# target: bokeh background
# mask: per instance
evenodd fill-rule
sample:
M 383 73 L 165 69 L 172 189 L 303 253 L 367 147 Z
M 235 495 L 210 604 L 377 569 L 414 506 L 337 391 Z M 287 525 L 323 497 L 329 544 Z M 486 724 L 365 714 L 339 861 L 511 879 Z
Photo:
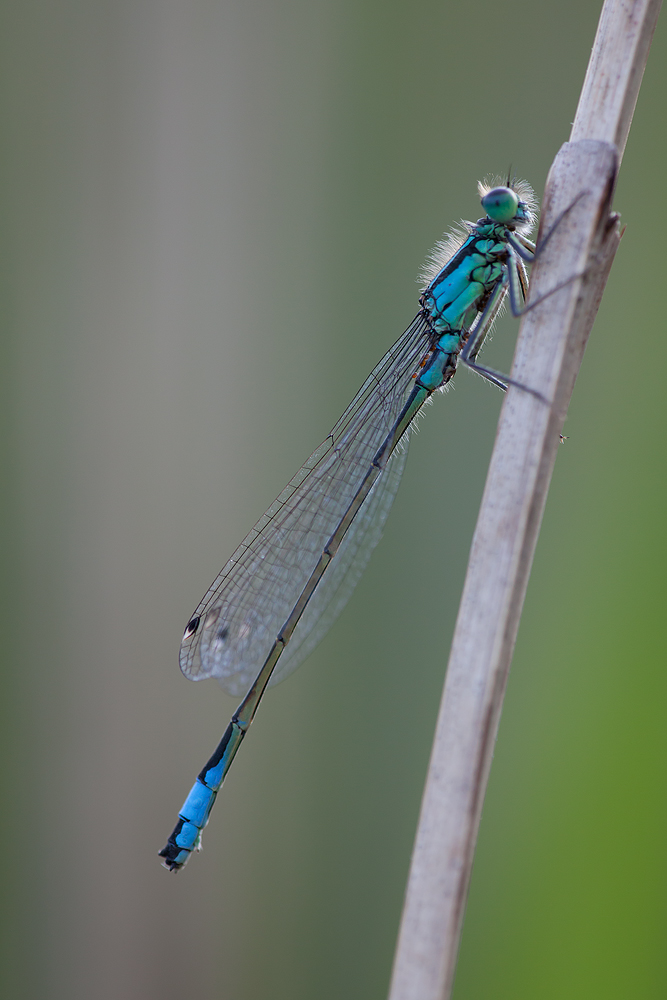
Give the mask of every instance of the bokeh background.
M 569 133 L 599 14 L 598 2 L 419 0 L 27 0 L 4 6 L 3 311 L 2 411 L 3 645 L 0 703 L 3 794 L 0 971 L 3 996 L 34 999 L 369 1000 L 385 996 L 421 793 L 456 610 L 502 397 L 466 370 L 423 419 L 383 541 L 344 616 L 300 671 L 269 694 L 230 775 L 199 855 L 178 878 L 162 870 L 157 858 L 191 782 L 215 745 L 235 705 L 212 681 L 191 685 L 178 672 L 176 651 L 189 613 L 238 542 L 337 418 L 367 373 L 417 310 L 416 274 L 427 251 L 453 220 L 478 217 L 476 178 L 512 167 L 541 191 L 551 159 Z M 656 35 L 614 201 L 627 226 L 572 402 L 532 574 L 484 813 L 454 998 L 651 1000 L 666 996 L 667 744 L 665 455 L 667 350 L 662 286 L 667 262 L 661 224 L 667 39 L 663 24 Z M 484 359 L 507 371 L 517 324 L 504 319 Z

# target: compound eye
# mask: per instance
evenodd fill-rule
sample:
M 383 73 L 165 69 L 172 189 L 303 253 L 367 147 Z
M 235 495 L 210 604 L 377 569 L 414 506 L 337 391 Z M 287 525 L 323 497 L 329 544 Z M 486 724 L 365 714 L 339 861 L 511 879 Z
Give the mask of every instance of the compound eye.
M 481 198 L 481 203 L 489 218 L 498 223 L 507 223 L 514 219 L 518 211 L 519 205 L 519 200 L 516 194 L 511 188 L 503 187 L 495 187 L 488 192 Z

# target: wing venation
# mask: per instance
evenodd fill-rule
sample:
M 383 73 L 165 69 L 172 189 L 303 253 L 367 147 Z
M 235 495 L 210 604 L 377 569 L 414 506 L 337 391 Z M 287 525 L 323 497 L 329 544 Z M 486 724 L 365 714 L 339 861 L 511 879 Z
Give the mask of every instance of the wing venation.
M 243 695 L 257 675 L 281 626 L 286 620 L 328 541 L 356 492 L 375 454 L 396 420 L 411 386 L 415 369 L 428 348 L 428 330 L 420 313 L 401 337 L 380 361 L 327 437 L 304 464 L 241 543 L 200 602 L 190 621 L 200 618 L 199 627 L 182 641 L 180 663 L 184 674 L 194 680 L 214 676 L 231 695 Z M 314 647 L 345 604 L 379 539 L 405 463 L 405 445 L 400 446 L 361 508 L 304 613 L 278 665 L 276 680 L 295 668 Z

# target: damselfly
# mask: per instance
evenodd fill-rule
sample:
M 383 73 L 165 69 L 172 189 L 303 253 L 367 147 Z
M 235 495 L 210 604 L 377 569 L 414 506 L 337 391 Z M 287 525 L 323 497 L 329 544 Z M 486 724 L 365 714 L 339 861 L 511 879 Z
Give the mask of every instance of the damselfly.
M 427 400 L 450 381 L 460 360 L 504 390 L 511 380 L 477 363 L 478 353 L 508 292 L 513 314 L 520 315 L 529 290 L 525 264 L 534 261 L 536 245 L 527 238 L 536 223 L 536 203 L 529 184 L 509 180 L 478 185 L 485 217 L 447 236 L 434 250 L 424 274 L 425 284 L 417 316 L 369 376 L 336 425 L 240 545 L 207 592 L 188 623 L 181 645 L 180 667 L 189 679 L 216 677 L 230 694 L 244 697 L 213 756 L 200 773 L 179 814 L 178 823 L 161 853 L 166 868 L 180 870 L 200 843 L 214 800 L 269 682 L 275 682 L 297 667 L 318 643 L 346 603 L 379 539 L 404 467 L 409 427 Z

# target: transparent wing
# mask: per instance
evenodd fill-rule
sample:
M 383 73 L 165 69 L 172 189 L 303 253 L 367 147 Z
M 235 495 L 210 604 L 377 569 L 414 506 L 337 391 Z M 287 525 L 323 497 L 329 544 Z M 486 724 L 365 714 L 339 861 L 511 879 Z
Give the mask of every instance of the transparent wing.
M 362 575 L 373 551 L 382 536 L 382 532 L 401 479 L 407 456 L 407 440 L 394 454 L 352 523 L 339 550 L 329 566 L 315 593 L 309 602 L 273 674 L 270 684 L 278 683 L 301 664 L 318 644 L 343 610 Z
M 398 416 L 412 383 L 412 375 L 429 346 L 428 330 L 420 314 L 378 364 L 333 429 L 242 542 L 209 589 L 191 619 L 181 645 L 180 667 L 191 680 L 215 676 L 231 695 L 243 695 L 257 675 L 281 626 L 286 620 L 329 539 L 356 492 L 374 456 Z M 345 604 L 379 538 L 399 481 L 406 456 L 397 451 L 362 507 L 309 604 L 279 664 L 277 679 L 296 667 L 314 647 Z

